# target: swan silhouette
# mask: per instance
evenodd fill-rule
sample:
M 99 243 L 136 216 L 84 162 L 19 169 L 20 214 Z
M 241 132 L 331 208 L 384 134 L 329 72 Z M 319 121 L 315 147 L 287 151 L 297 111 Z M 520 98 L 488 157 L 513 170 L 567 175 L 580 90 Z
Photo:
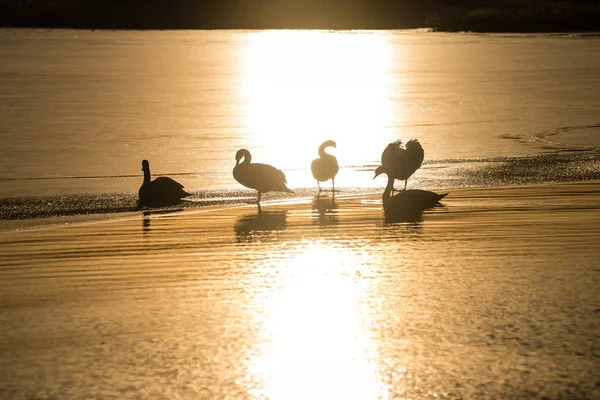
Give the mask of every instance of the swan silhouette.
M 339 170 L 339 166 L 336 157 L 330 154 L 324 152 L 327 147 L 332 147 L 336 148 L 336 141 L 328 140 L 321 144 L 318 150 L 319 158 L 313 160 L 311 164 L 311 169 L 313 177 L 317 180 L 320 193 L 321 191 L 320 182 L 324 182 L 330 179 L 332 180 L 332 192 L 335 192 L 335 185 L 334 180 Z
M 447 196 L 449 193 L 439 194 L 434 192 L 416 189 L 404 190 L 393 196 L 390 194 L 393 190 L 394 179 L 394 175 L 390 169 L 384 166 L 380 166 L 376 169 L 374 178 L 385 173 L 388 177 L 387 185 L 382 196 L 382 200 L 386 219 L 387 222 L 414 222 L 419 221 L 424 210 L 440 205 L 440 200 Z
M 192 195 L 183 190 L 183 185 L 168 177 L 161 177 L 151 180 L 151 176 L 149 164 L 148 160 L 142 160 L 142 171 L 144 171 L 144 180 L 138 192 L 140 204 L 149 205 L 154 205 L 158 206 L 163 205 L 170 205 L 179 203 L 182 198 Z
M 284 173 L 278 169 L 270 165 L 258 163 L 251 163 L 251 153 L 246 149 L 240 149 L 236 154 L 236 164 L 233 170 L 233 175 L 235 180 L 244 186 L 258 191 L 258 197 L 256 203 L 260 205 L 261 197 L 262 193 L 274 191 L 294 193 L 286 185 L 287 181 Z M 240 162 L 243 157 L 244 161 Z
M 424 150 L 416 138 L 408 141 L 403 148 L 402 141 L 398 140 L 389 144 L 384 150 L 381 157 L 382 165 L 388 168 L 394 179 L 403 180 L 405 181 L 404 190 L 406 190 L 407 182 L 408 178 L 420 167 L 424 159 Z M 397 190 L 392 187 L 392 192 Z

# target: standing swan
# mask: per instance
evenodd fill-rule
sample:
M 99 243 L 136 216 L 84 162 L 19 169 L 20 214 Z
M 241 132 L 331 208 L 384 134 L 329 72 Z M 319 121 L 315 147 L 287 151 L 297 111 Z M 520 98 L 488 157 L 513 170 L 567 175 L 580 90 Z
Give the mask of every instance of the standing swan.
M 383 152 L 381 158 L 382 165 L 388 168 L 394 179 L 405 180 L 404 190 L 406 190 L 407 182 L 408 178 L 420 167 L 424 159 L 424 151 L 418 140 L 414 139 L 407 142 L 403 149 L 401 140 L 398 140 L 388 145 Z M 396 191 L 395 190 L 392 186 L 392 191 Z
M 383 194 L 382 199 L 386 220 L 389 222 L 414 222 L 419 220 L 423 211 L 430 208 L 440 205 L 439 201 L 449 194 L 447 193 L 439 194 L 429 191 L 415 189 L 401 191 L 398 195 L 391 196 L 394 182 L 394 177 L 391 171 L 386 166 L 380 166 L 376 169 L 374 178 L 383 173 L 387 174 L 388 178 L 388 182 Z
M 325 153 L 325 149 L 330 146 L 336 148 L 336 141 L 328 140 L 321 144 L 318 150 L 319 158 L 312 161 L 311 166 L 312 175 L 317 180 L 320 194 L 322 190 L 320 186 L 320 182 L 324 182 L 330 179 L 332 180 L 332 192 L 335 192 L 335 185 L 334 180 L 339 170 L 339 166 L 336 157 L 330 154 Z
M 260 205 L 260 202 L 262 193 L 273 191 L 294 193 L 286 186 L 286 178 L 284 173 L 276 168 L 270 165 L 258 163 L 251 163 L 251 153 L 246 149 L 240 149 L 236 154 L 236 165 L 233 170 L 233 175 L 235 180 L 244 186 L 258 191 L 258 197 L 256 203 Z M 240 162 L 243 157 L 244 161 Z
M 169 205 L 179 203 L 182 198 L 192 195 L 183 190 L 183 185 L 167 177 L 159 177 L 152 181 L 149 164 L 148 160 L 142 160 L 142 171 L 144 171 L 144 180 L 142 185 L 139 190 L 139 198 L 140 204 L 151 205 Z

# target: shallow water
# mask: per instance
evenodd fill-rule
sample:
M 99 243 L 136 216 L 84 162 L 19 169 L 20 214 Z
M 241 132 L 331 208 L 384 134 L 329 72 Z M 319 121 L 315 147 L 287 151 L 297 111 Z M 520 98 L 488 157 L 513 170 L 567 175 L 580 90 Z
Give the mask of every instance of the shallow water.
M 150 159 L 153 175 L 168 175 L 183 183 L 199 203 L 227 202 L 232 197 L 241 201 L 251 195 L 232 179 L 235 152 L 242 147 L 250 149 L 256 161 L 270 163 L 286 171 L 289 185 L 303 197 L 311 195 L 316 185 L 308 169 L 320 142 L 333 138 L 339 146 L 334 151 L 342 167 L 335 183 L 346 194 L 380 191 L 386 182 L 371 177 L 385 145 L 398 138 L 418 138 L 425 148 L 426 164 L 410 181 L 421 188 L 520 183 L 508 173 L 497 179 L 469 180 L 472 170 L 507 157 L 527 157 L 542 153 L 581 151 L 589 153 L 577 159 L 579 174 L 561 175 L 561 163 L 548 158 L 534 172 L 547 171 L 532 182 L 597 179 L 600 138 L 600 39 L 587 35 L 487 35 L 435 33 L 424 31 L 329 32 L 325 31 L 203 31 L 127 32 L 1 29 L 0 34 L 0 139 L 0 197 L 75 196 L 62 198 L 61 202 L 76 210 L 79 202 L 109 212 L 122 211 L 124 203 L 110 203 L 110 199 L 134 196 L 141 183 L 141 159 Z M 86 204 L 86 195 L 105 195 L 95 204 Z M 62 214 L 60 210 L 46 209 L 44 215 Z
M 0 232 L 0 398 L 124 398 L 357 399 L 440 398 L 589 399 L 598 397 L 599 272 L 600 188 L 598 181 L 574 184 L 453 190 L 442 207 L 426 212 L 419 223 L 385 224 L 377 200 L 350 198 L 336 200 L 334 207 L 313 208 L 309 203 L 271 205 L 258 214 L 255 207 L 203 209 L 141 214 L 98 223 L 64 224 L 15 232 Z

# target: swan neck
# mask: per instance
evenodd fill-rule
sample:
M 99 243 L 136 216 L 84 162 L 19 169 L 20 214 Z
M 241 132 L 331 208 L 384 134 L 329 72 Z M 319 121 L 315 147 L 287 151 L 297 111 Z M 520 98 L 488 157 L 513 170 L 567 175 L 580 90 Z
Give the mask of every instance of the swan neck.
M 145 168 L 144 169 L 144 183 L 149 183 L 151 180 L 151 176 L 149 166 Z
M 385 202 L 390 199 L 391 196 L 390 195 L 393 188 L 394 180 L 393 176 L 389 175 L 388 176 L 388 182 L 384 191 L 382 198 L 383 201 Z
M 326 157 L 329 154 L 325 153 L 325 148 L 329 146 L 325 144 L 323 144 L 319 147 L 318 151 L 318 155 L 322 158 Z
M 239 164 L 242 164 L 247 165 L 251 163 L 251 159 L 252 159 L 250 152 L 244 152 L 243 155 L 243 161 Z

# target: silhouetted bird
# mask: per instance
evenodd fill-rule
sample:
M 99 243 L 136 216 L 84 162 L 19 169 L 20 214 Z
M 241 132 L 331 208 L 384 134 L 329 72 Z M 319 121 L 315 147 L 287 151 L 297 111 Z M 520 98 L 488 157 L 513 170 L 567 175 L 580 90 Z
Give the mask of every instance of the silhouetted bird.
M 142 185 L 139 190 L 139 200 L 141 204 L 146 205 L 157 205 L 155 206 L 176 204 L 180 202 L 182 198 L 192 195 L 183 190 L 183 185 L 167 177 L 159 177 L 152 181 L 149 164 L 148 160 L 142 160 L 142 171 L 144 171 L 144 180 Z
M 276 168 L 270 165 L 258 163 L 251 163 L 251 155 L 249 151 L 245 149 L 240 149 L 236 154 L 236 165 L 233 170 L 234 179 L 244 186 L 258 191 L 257 204 L 260 204 L 261 196 L 264 193 L 273 191 L 294 193 L 286 186 L 287 181 L 284 173 Z M 244 161 L 240 162 L 243 157 Z
M 405 180 L 404 190 L 406 190 L 407 182 L 408 178 L 420 167 L 424 159 L 424 151 L 418 140 L 414 139 L 409 141 L 402 148 L 402 141 L 398 140 L 388 145 L 383 152 L 381 158 L 382 165 L 388 168 L 394 179 Z M 396 191 L 395 190 L 392 186 L 392 191 Z
M 388 182 L 383 194 L 382 199 L 385 214 L 387 222 L 414 222 L 419 220 L 423 211 L 439 205 L 439 201 L 445 197 L 449 193 L 439 194 L 429 191 L 415 189 L 411 190 L 404 190 L 393 196 L 391 194 L 394 182 L 394 177 L 391 171 L 386 166 L 380 166 L 376 169 L 374 178 L 383 173 L 388 176 Z
M 311 164 L 311 169 L 313 177 L 317 180 L 320 193 L 321 191 L 320 182 L 324 182 L 330 179 L 332 180 L 332 191 L 335 192 L 335 185 L 334 180 L 339 170 L 339 166 L 336 157 L 330 154 L 324 152 L 327 147 L 332 147 L 336 148 L 336 141 L 328 140 L 321 144 L 318 150 L 319 158 L 313 160 Z

